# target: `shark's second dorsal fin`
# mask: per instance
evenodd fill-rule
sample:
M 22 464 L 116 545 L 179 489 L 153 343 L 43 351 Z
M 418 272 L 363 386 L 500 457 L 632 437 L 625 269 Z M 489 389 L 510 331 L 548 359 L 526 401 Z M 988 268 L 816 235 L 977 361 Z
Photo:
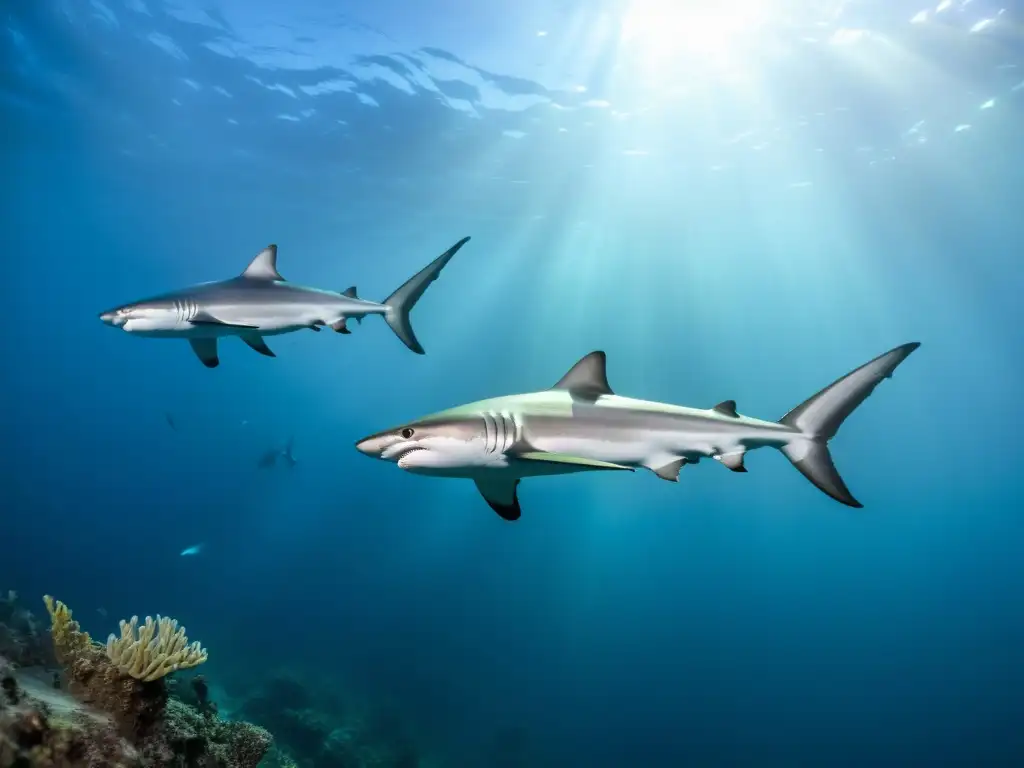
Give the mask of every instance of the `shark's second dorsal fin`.
M 719 414 L 735 418 L 739 418 L 738 412 L 737 412 L 735 400 L 726 400 L 714 406 L 712 410 Z
M 261 251 L 251 262 L 242 274 L 242 277 L 256 280 L 285 281 L 277 270 L 277 244 L 271 244 Z
M 610 395 L 614 394 L 608 382 L 606 372 L 606 354 L 602 351 L 593 351 L 578 361 L 552 388 L 568 391 L 575 396 L 587 399 L 595 400 L 602 395 Z
M 356 299 L 358 298 L 356 286 L 351 286 L 343 291 L 342 295 L 346 297 Z

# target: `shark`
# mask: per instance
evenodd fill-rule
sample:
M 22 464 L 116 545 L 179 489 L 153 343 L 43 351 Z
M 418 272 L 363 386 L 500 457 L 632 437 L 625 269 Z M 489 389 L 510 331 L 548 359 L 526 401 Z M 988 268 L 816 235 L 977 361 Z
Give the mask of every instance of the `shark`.
M 298 463 L 293 454 L 294 439 L 292 436 L 288 441 L 284 449 L 273 448 L 264 453 L 260 458 L 257 465 L 260 469 L 266 469 L 274 467 L 278 458 L 281 458 L 285 465 L 290 469 L 294 468 Z
M 634 471 L 643 467 L 665 481 L 678 482 L 681 469 L 709 457 L 737 474 L 746 472 L 745 455 L 754 448 L 775 447 L 817 488 L 840 503 L 857 509 L 863 506 L 851 493 L 833 463 L 828 444 L 845 420 L 920 344 L 914 341 L 888 351 L 833 382 L 774 422 L 739 414 L 735 400 L 725 400 L 706 410 L 618 396 L 609 386 L 606 354 L 599 349 L 583 357 L 551 387 L 543 391 L 492 398 L 455 407 L 361 439 L 355 446 L 362 454 L 393 463 L 410 474 L 471 479 L 489 506 L 503 519 L 512 522 L 522 517 L 518 489 L 522 478 L 592 471 Z
M 140 337 L 186 339 L 197 357 L 208 369 L 219 366 L 218 339 L 236 336 L 259 354 L 276 357 L 263 338 L 307 329 L 318 332 L 326 326 L 341 334 L 351 333 L 347 321 L 354 318 L 359 323 L 366 315 L 380 315 L 404 344 L 416 354 L 425 354 L 410 324 L 410 312 L 426 289 L 470 238 L 465 236 L 380 303 L 358 298 L 356 286 L 337 293 L 287 282 L 277 269 L 278 248 L 274 243 L 260 251 L 241 274 L 226 280 L 204 283 L 120 306 L 99 314 L 103 323 Z

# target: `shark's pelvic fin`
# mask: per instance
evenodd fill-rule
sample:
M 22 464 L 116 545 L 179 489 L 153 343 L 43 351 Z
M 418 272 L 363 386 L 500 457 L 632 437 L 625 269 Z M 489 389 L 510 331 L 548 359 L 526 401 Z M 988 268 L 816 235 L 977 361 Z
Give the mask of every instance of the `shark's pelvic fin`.
M 718 455 L 714 457 L 716 459 L 730 470 L 736 472 L 747 472 L 744 462 L 746 450 L 739 450 Z
M 351 332 L 347 327 L 347 318 L 343 317 L 331 325 L 332 329 L 338 333 L 345 334 L 350 334 Z
M 714 406 L 712 410 L 717 413 L 734 418 L 740 418 L 736 408 L 736 400 L 726 400 Z
M 257 334 L 244 334 L 239 336 L 247 345 L 257 352 L 265 356 L 272 357 L 277 357 L 264 341 L 263 337 Z
M 194 352 L 203 364 L 209 368 L 214 368 L 219 365 L 219 361 L 216 338 L 192 338 L 188 340 Z
M 567 390 L 572 396 L 582 399 L 592 401 L 603 395 L 613 395 L 614 393 L 609 385 L 606 373 L 606 354 L 602 351 L 594 351 L 580 359 L 551 389 Z
M 518 478 L 497 477 L 475 478 L 476 486 L 485 500 L 497 514 L 507 521 L 514 521 L 519 519 L 521 515 L 521 510 L 518 498 L 517 489 L 520 482 Z
M 250 279 L 276 281 L 285 281 L 277 270 L 277 244 L 271 244 L 260 252 L 243 272 L 242 277 Z
M 872 360 L 832 383 L 785 415 L 779 422 L 801 433 L 781 449 L 798 470 L 822 491 L 843 504 L 858 508 L 864 506 L 853 497 L 834 465 L 826 443 L 835 435 L 843 422 L 874 390 L 883 379 L 890 378 L 895 370 L 921 344 L 914 342 L 897 347 Z
M 206 325 L 213 325 L 244 329 L 256 329 L 257 326 L 241 324 L 236 324 L 223 321 L 215 317 L 205 310 L 200 310 L 189 322 L 193 325 L 199 326 Z
M 424 354 L 425 350 L 417 339 L 410 322 L 410 312 L 430 284 L 440 275 L 441 271 L 470 238 L 466 236 L 460 240 L 445 252 L 407 281 L 386 299 L 383 303 L 386 307 L 385 320 L 397 336 L 409 349 L 418 354 Z
M 342 292 L 342 295 L 351 298 L 356 299 L 358 298 L 356 286 L 351 286 Z
M 529 461 L 538 461 L 552 463 L 573 465 L 595 469 L 612 470 L 621 470 L 634 471 L 633 467 L 593 459 L 549 452 L 532 451 L 516 455 L 516 458 Z
M 688 462 L 685 458 L 679 458 L 658 467 L 648 467 L 660 478 L 672 482 L 678 482 L 680 469 Z

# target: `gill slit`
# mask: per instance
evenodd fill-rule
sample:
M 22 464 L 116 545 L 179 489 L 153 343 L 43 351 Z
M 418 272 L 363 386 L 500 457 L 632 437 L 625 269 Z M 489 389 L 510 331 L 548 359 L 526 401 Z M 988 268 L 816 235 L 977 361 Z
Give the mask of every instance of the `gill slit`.
M 510 449 L 522 438 L 522 426 L 516 415 L 509 412 L 486 412 L 483 414 L 485 429 L 485 448 L 488 453 L 505 453 Z

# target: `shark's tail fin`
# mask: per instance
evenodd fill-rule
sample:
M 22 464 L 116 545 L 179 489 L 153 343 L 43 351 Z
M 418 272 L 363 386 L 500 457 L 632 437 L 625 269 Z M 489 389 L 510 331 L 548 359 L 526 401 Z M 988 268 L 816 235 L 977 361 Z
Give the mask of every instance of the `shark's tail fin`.
M 831 384 L 786 414 L 779 422 L 802 433 L 782 447 L 782 451 L 798 470 L 819 489 L 841 503 L 858 508 L 864 506 L 853 497 L 834 465 L 827 444 L 836 433 L 843 422 L 872 392 L 883 379 L 892 377 L 893 371 L 921 344 L 914 342 L 897 347 L 854 370 Z
M 409 313 L 423 294 L 430 283 L 434 281 L 450 260 L 470 238 L 466 236 L 410 279 L 383 302 L 386 308 L 385 320 L 402 342 L 414 352 L 418 354 L 424 354 L 424 350 L 417 339 L 410 323 Z

